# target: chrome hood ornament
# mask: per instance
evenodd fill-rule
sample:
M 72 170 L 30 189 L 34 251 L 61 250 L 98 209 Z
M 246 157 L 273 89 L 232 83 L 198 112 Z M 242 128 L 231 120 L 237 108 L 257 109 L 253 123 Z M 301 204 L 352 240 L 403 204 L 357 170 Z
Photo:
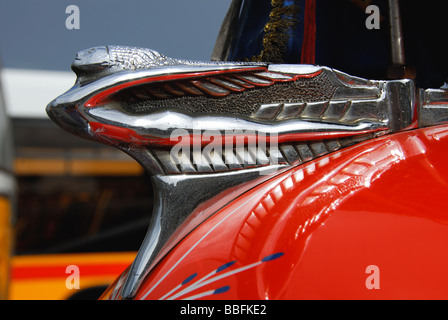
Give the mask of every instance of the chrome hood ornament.
M 120 294 L 121 298 L 132 298 L 144 278 L 166 252 L 195 225 L 190 222 L 202 213 L 201 208 L 230 188 L 250 188 L 250 183 L 265 179 L 280 169 L 305 162 L 352 144 L 381 135 L 418 126 L 418 112 L 425 113 L 423 126 L 434 124 L 434 106 L 448 105 L 446 95 L 436 90 L 419 94 L 412 80 L 373 81 L 351 76 L 339 71 L 320 66 L 233 62 L 201 62 L 180 60 L 167 57 L 153 50 L 129 47 L 107 46 L 89 49 L 78 53 L 71 67 L 78 77 L 74 87 L 47 105 L 47 114 L 62 128 L 84 138 L 116 147 L 131 155 L 151 174 L 156 199 L 151 226 L 132 266 Z M 188 220 L 188 228 L 178 228 Z

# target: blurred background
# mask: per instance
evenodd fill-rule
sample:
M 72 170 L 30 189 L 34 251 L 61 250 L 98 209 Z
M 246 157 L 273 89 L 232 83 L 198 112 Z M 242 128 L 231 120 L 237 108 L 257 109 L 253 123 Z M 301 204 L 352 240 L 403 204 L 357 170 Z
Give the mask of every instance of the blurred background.
M 13 217 L 12 267 L 10 272 L 9 299 L 65 299 L 75 294 L 65 287 L 65 266 L 71 264 L 97 266 L 100 270 L 83 273 L 81 289 L 98 288 L 94 295 L 101 291 L 133 258 L 146 232 L 151 214 L 152 202 L 151 186 L 141 167 L 121 151 L 75 137 L 56 126 L 46 115 L 45 108 L 48 103 L 73 85 L 76 77 L 69 68 L 76 52 L 90 47 L 104 45 L 123 45 L 150 48 L 171 57 L 198 60 L 209 60 L 222 21 L 232 0 L 57 0 L 0 0 L 0 46 L 1 76 L 4 101 L 8 123 L 2 126 L 11 140 L 12 160 L 1 169 L 13 173 L 16 187 L 15 199 L 11 198 Z M 79 7 L 79 29 L 67 29 L 66 22 L 73 13 L 65 10 L 71 5 Z M 101 274 L 102 278 L 94 277 Z

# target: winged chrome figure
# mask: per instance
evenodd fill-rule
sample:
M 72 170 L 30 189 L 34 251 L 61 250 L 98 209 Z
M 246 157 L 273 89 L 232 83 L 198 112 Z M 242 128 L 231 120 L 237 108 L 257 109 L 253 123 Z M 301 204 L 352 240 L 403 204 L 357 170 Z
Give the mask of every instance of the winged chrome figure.
M 312 65 L 294 65 L 242 62 L 202 62 L 174 59 L 149 49 L 115 46 L 102 46 L 80 51 L 71 66 L 77 77 L 76 85 L 47 105 L 47 114 L 61 127 L 78 136 L 119 148 L 133 157 L 151 174 L 156 199 L 151 226 L 127 277 L 120 297 L 131 298 L 147 273 L 170 248 L 168 243 L 176 243 L 189 229 L 178 227 L 201 213 L 201 207 L 223 196 L 223 192 L 231 187 L 250 188 L 250 182 L 268 178 L 278 170 L 302 163 L 353 144 L 396 131 L 432 124 L 447 118 L 439 106 L 447 104 L 445 90 L 433 90 L 419 91 L 412 80 L 375 81 L 358 78 L 330 68 Z

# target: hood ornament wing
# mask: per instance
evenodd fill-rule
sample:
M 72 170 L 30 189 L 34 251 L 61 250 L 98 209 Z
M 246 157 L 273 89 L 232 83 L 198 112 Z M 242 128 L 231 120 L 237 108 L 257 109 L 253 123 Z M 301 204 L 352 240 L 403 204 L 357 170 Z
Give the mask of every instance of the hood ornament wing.
M 287 65 L 263 63 L 228 62 L 202 62 L 173 59 L 149 49 L 114 46 L 92 48 L 78 53 L 71 67 L 78 77 L 74 87 L 47 105 L 47 114 L 61 127 L 78 136 L 119 148 L 133 157 L 151 174 L 156 200 L 151 226 L 125 281 L 121 294 L 121 298 L 132 298 L 145 276 L 167 250 L 168 239 L 181 239 L 178 228 L 198 208 L 230 188 L 242 187 L 252 180 L 267 178 L 279 169 L 302 163 L 352 144 L 381 135 L 417 126 L 417 106 L 419 102 L 414 82 L 410 80 L 373 81 L 351 76 L 331 68 L 309 65 Z M 425 100 L 432 101 L 427 93 Z

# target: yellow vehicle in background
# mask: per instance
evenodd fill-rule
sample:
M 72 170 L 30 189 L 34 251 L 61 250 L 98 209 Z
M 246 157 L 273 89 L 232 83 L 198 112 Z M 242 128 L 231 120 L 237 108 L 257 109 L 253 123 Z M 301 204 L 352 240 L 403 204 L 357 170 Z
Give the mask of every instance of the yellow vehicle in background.
M 15 182 L 13 172 L 13 155 L 12 134 L 10 121 L 6 113 L 5 103 L 0 82 L 0 299 L 8 299 L 10 271 L 10 262 L 13 246 L 13 226 L 15 202 Z
M 96 252 L 94 253 L 51 254 L 23 255 L 13 256 L 12 260 L 11 275 L 11 280 L 9 294 L 9 300 L 72 300 L 76 299 L 83 300 L 93 300 L 98 298 L 103 292 L 132 262 L 137 252 Z
M 104 290 L 133 260 L 149 225 L 152 209 L 152 189 L 146 178 L 143 168 L 134 160 L 122 152 L 93 143 L 62 131 L 47 117 L 35 116 L 31 110 L 40 109 L 55 95 L 54 90 L 66 90 L 52 85 L 66 80 L 61 72 L 21 69 L 4 69 L 2 72 L 8 115 L 1 109 L 1 154 L 0 187 L 1 237 L 0 242 L 2 279 L 9 279 L 9 292 L 7 296 L 7 280 L 1 280 L 3 299 L 24 300 L 96 299 Z M 51 96 L 36 102 L 35 95 L 23 95 L 30 90 Z M 11 207 L 14 207 L 14 225 L 11 224 Z
M 11 264 L 9 300 L 34 300 L 97 299 L 109 284 L 131 264 L 148 227 L 152 209 L 152 190 L 145 178 L 143 168 L 125 154 L 106 148 L 98 147 L 86 140 L 64 133 L 57 133 L 58 128 L 48 119 L 12 118 L 15 154 L 13 166 L 18 188 L 17 197 L 17 221 L 15 225 L 15 241 Z

